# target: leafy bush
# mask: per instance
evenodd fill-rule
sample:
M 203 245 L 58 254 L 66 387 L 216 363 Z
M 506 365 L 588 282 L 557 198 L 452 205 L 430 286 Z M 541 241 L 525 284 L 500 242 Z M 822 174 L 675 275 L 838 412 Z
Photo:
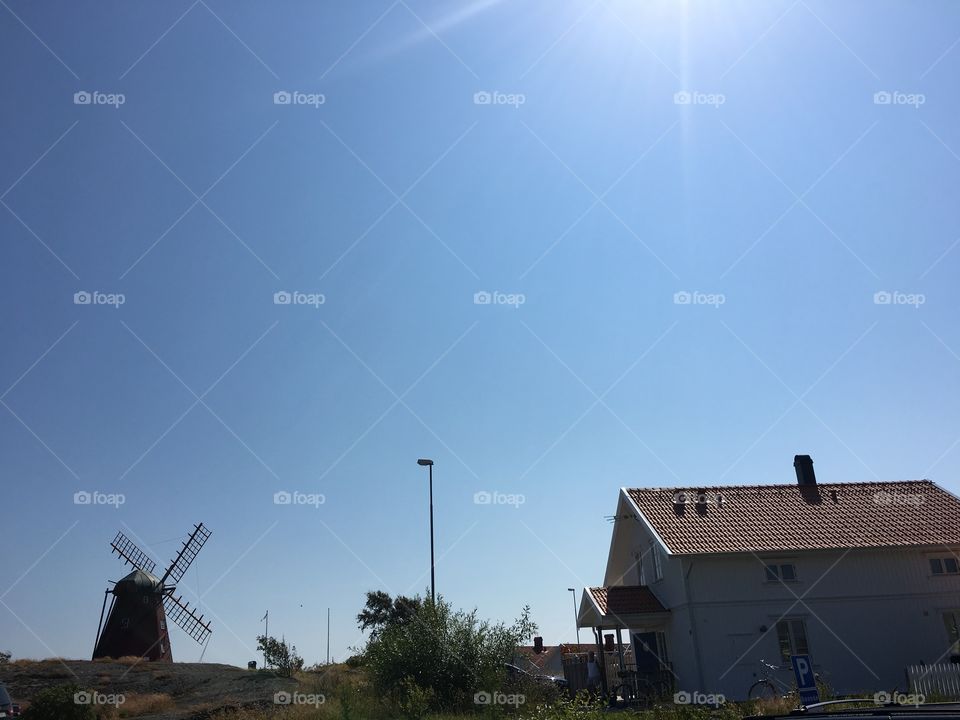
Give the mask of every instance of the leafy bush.
M 402 717 L 408 720 L 421 720 L 427 713 L 432 703 L 434 694 L 432 689 L 422 687 L 411 678 L 406 678 L 401 685 L 397 705 Z
M 362 631 L 371 630 L 371 637 L 377 637 L 382 630 L 389 626 L 409 621 L 421 608 L 422 602 L 419 597 L 410 598 L 405 596 L 398 596 L 393 600 L 388 593 L 381 591 L 368 591 L 364 609 L 357 615 L 358 625 Z
M 376 689 L 399 709 L 405 706 L 412 711 L 424 703 L 432 710 L 475 710 L 474 695 L 479 691 L 492 692 L 501 690 L 506 679 L 505 666 L 513 657 L 518 646 L 537 630 L 530 618 L 529 608 L 525 608 L 520 618 L 511 626 L 479 620 L 476 612 L 455 611 L 441 597 L 435 602 L 415 598 L 413 614 L 398 621 L 387 620 L 371 638 L 364 655 L 367 667 Z M 421 694 L 412 688 L 429 689 L 429 693 Z
M 34 697 L 30 705 L 23 713 L 24 720 L 96 720 L 96 716 L 93 706 L 88 704 L 80 704 L 75 701 L 75 695 L 84 691 L 78 685 L 60 685 L 41 690 Z
M 272 666 L 282 675 L 286 677 L 292 677 L 294 673 L 303 669 L 304 661 L 296 652 L 296 647 L 273 637 L 257 636 L 258 648 L 264 654 L 266 666 Z

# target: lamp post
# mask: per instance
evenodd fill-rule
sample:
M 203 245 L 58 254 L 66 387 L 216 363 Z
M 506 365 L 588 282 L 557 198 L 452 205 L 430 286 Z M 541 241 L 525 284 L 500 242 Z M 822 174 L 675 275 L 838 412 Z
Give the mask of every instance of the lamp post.
M 577 606 L 576 595 L 576 588 L 567 588 L 572 594 L 574 609 L 575 624 L 577 641 L 578 647 L 580 643 Z
M 417 460 L 419 466 L 427 466 L 429 469 L 429 502 L 430 524 L 430 542 L 431 564 L 431 602 L 435 604 L 435 574 L 434 551 L 434 533 L 433 510 L 432 477 L 433 460 L 424 458 L 421 458 Z

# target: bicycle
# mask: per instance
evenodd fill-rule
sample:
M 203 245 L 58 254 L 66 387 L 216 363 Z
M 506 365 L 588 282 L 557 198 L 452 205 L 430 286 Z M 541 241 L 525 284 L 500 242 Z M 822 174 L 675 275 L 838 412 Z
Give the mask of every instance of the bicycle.
M 779 666 L 768 663 L 762 659 L 760 660 L 761 670 L 761 677 L 751 685 L 748 691 L 748 699 L 753 700 L 770 700 L 790 694 L 794 688 L 778 679 L 775 673 L 781 669 Z
M 668 694 L 669 688 L 665 681 L 640 676 L 636 671 L 628 670 L 617 673 L 622 682 L 611 690 L 610 703 L 613 707 L 622 708 L 633 706 L 650 707 L 657 700 Z

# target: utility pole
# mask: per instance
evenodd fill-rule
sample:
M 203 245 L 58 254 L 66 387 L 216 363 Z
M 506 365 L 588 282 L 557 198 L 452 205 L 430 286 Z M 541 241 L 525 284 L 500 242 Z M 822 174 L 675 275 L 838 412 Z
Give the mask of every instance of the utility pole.
M 572 593 L 574 610 L 575 625 L 577 640 L 578 648 L 579 652 L 580 638 L 579 631 L 578 616 L 576 594 L 576 588 L 568 588 L 568 591 Z
M 329 665 L 330 663 L 330 609 L 328 606 L 327 621 L 327 643 L 326 664 Z
M 267 610 L 264 616 L 261 620 L 266 622 L 265 637 L 269 640 L 269 619 L 268 621 L 269 610 Z M 266 647 L 267 643 L 265 641 L 264 646 L 264 668 L 267 669 L 266 651 Z

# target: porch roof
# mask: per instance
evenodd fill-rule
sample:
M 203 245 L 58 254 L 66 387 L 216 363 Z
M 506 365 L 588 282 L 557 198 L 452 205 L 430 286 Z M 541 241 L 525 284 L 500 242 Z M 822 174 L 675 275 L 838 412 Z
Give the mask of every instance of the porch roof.
M 660 624 L 670 615 L 648 586 L 633 585 L 627 586 L 589 587 L 584 589 L 578 620 L 578 627 L 631 628 L 638 628 Z

